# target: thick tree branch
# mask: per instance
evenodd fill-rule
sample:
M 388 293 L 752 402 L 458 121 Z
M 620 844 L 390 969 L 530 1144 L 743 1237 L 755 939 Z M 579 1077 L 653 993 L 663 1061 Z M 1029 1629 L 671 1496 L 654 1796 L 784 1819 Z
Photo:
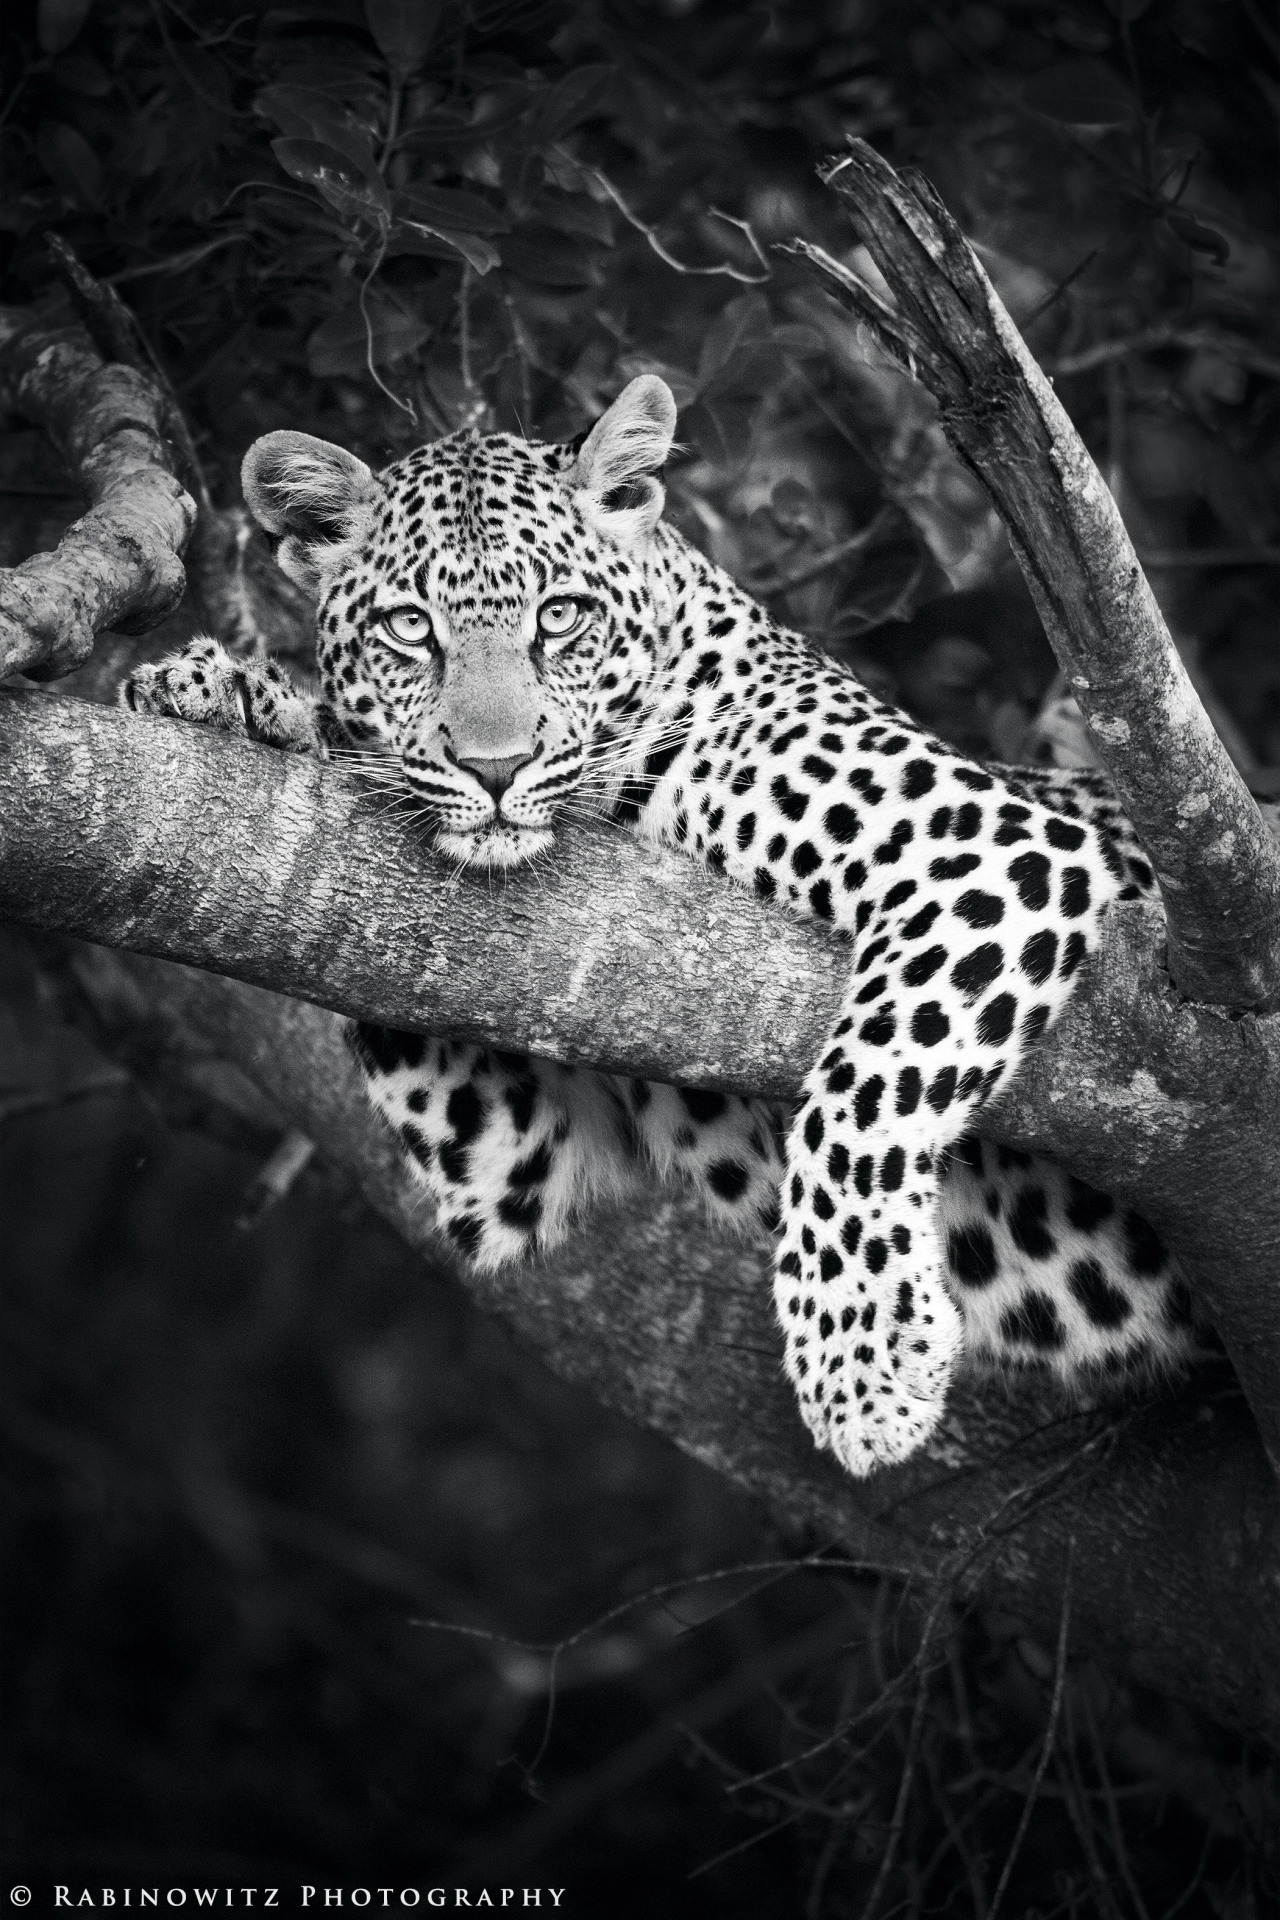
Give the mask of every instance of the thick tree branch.
M 1052 1637 L 1069 1543 L 1074 1541 L 1073 1654 L 1096 1653 L 1114 1672 L 1190 1701 L 1247 1734 L 1280 1734 L 1280 1612 L 1280 1503 L 1240 1399 L 1219 1380 L 1142 1402 L 1089 1410 L 1023 1383 L 962 1384 L 953 1392 L 942 1430 L 920 1458 L 859 1484 L 813 1450 L 782 1376 L 765 1255 L 717 1243 L 692 1203 L 669 1199 L 594 1223 L 547 1264 L 488 1276 L 458 1275 L 472 1296 L 559 1373 L 761 1497 L 785 1531 L 920 1583 L 953 1582 L 960 1597 L 976 1590 Z M 284 1121 L 315 1139 L 408 1243 L 443 1263 L 419 1190 L 366 1103 L 333 1015 L 232 982 L 135 956 L 80 948 L 70 967 L 101 1031 L 170 1022 L 178 1045 L 211 1045 L 271 1095 Z
M 67 531 L 54 553 L 35 554 L 15 568 L 0 571 L 0 679 L 16 671 L 46 679 L 71 671 L 88 657 L 98 632 L 111 627 L 127 633 L 142 633 L 159 624 L 182 600 L 186 584 L 181 555 L 195 519 L 195 504 L 175 475 L 162 398 L 155 383 L 128 366 L 106 365 L 83 328 L 47 324 L 38 314 L 0 309 L 0 370 L 5 404 L 44 429 L 66 462 L 71 477 L 92 503 L 90 511 Z
M 349 774 L 196 729 L 32 692 L 0 696 L 0 911 L 28 924 L 187 962 L 339 1010 L 418 1030 L 455 1033 L 631 1074 L 780 1095 L 794 1093 L 837 1016 L 846 952 L 817 926 L 767 908 L 674 853 L 647 851 L 614 828 L 565 832 L 552 868 L 458 877 Z M 1227 1345 L 1274 1458 L 1280 1461 L 1280 1306 L 1274 1280 L 1280 1232 L 1280 1017 L 1239 1017 L 1177 1000 L 1154 958 L 1160 922 L 1136 909 L 1113 915 L 1104 947 L 1065 1015 L 987 1122 L 1006 1141 L 1053 1152 L 1145 1213 L 1180 1253 Z
M 801 249 L 877 338 L 938 400 L 943 428 L 958 454 L 985 485 L 1006 527 L 1048 635 L 1106 766 L 1155 866 L 1167 909 L 1170 970 L 1181 992 L 1197 1000 L 1255 1013 L 1280 1008 L 1280 854 L 1189 681 L 1106 485 L 952 217 L 923 177 L 902 179 L 864 142 L 854 141 L 850 154 L 830 163 L 824 178 L 843 200 L 893 297 L 892 307 L 832 255 L 801 242 Z

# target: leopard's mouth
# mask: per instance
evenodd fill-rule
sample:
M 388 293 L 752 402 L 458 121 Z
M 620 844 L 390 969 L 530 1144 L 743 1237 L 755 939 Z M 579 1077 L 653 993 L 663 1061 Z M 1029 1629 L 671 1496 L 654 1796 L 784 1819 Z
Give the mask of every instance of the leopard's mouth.
M 510 869 L 529 863 L 551 847 L 555 835 L 549 828 L 518 826 L 496 818 L 482 829 L 459 832 L 441 828 L 436 839 L 437 850 L 460 866 L 471 866 L 489 869 Z

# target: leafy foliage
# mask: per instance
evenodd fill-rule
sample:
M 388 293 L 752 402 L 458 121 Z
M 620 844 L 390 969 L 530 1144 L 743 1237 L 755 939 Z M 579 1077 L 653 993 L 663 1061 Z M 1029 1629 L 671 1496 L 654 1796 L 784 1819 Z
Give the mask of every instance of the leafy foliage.
M 582 430 L 633 372 L 661 371 L 681 401 L 683 453 L 671 472 L 674 511 L 688 532 L 798 624 L 920 707 L 963 707 L 958 736 L 975 751 L 1013 753 L 1052 669 L 983 496 L 942 445 L 926 402 L 872 354 L 778 245 L 800 234 L 848 254 L 852 237 L 814 179 L 815 161 L 856 132 L 925 167 L 958 213 L 1115 484 L 1141 544 L 1152 550 L 1270 549 L 1277 543 L 1273 192 L 1276 40 L 1257 9 L 1196 0 L 1017 0 L 1002 6 L 838 0 L 745 7 L 723 0 L 328 0 L 244 12 L 229 0 L 47 0 L 11 12 L 5 164 L 18 189 L 5 212 L 15 293 L 37 292 L 51 272 L 41 236 L 52 225 L 129 298 L 177 385 L 222 498 L 233 499 L 240 452 L 258 432 L 288 424 L 332 435 L 379 463 L 422 438 L 469 424 L 566 438 Z M 1175 624 L 1212 655 L 1244 729 L 1239 754 L 1251 768 L 1280 763 L 1280 683 L 1266 664 L 1268 571 L 1213 565 L 1158 576 Z

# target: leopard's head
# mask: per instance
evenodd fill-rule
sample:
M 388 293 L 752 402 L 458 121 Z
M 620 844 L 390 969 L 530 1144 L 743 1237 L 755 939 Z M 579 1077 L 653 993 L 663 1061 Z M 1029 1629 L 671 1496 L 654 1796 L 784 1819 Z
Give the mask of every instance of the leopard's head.
M 348 451 L 301 433 L 278 430 L 256 441 L 244 459 L 245 501 L 277 546 L 277 563 L 315 598 L 322 695 L 362 764 L 424 806 L 450 856 L 494 866 L 517 865 L 546 849 L 566 801 L 599 790 L 640 707 L 655 670 L 654 535 L 665 497 L 656 475 L 672 446 L 676 405 L 662 380 L 644 375 L 632 381 L 578 447 L 530 443 L 509 434 L 458 433 L 415 451 L 376 475 Z

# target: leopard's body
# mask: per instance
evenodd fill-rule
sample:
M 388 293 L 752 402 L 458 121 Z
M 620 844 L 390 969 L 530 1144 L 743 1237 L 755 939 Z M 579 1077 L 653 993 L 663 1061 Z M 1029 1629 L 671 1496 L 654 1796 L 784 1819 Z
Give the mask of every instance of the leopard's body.
M 246 460 L 246 494 L 289 570 L 317 595 L 319 700 L 304 700 L 277 669 L 238 665 L 209 641 L 131 683 L 135 707 L 238 727 L 297 750 L 344 749 L 429 808 L 440 845 L 457 859 L 513 869 L 548 847 L 566 807 L 590 805 L 850 940 L 846 1001 L 783 1142 L 762 1102 L 617 1079 L 466 1044 L 362 1027 L 354 1039 L 374 1103 L 396 1129 L 460 1251 L 481 1264 L 521 1259 L 554 1242 L 594 1197 L 620 1190 L 644 1167 L 694 1182 L 717 1219 L 777 1234 L 776 1298 L 788 1370 L 812 1434 L 855 1474 L 911 1453 L 936 1425 L 951 1369 L 962 1351 L 1069 1372 L 1177 1359 L 1189 1345 L 1185 1293 L 1151 1227 L 1053 1165 L 976 1139 L 976 1116 L 1067 1001 L 1110 902 L 1149 893 L 1153 875 L 1100 774 L 978 767 L 824 661 L 661 520 L 657 472 L 670 444 L 675 411 L 660 381 L 634 381 L 579 449 L 464 433 L 418 450 L 376 478 L 350 456 L 299 435 L 267 435 Z

